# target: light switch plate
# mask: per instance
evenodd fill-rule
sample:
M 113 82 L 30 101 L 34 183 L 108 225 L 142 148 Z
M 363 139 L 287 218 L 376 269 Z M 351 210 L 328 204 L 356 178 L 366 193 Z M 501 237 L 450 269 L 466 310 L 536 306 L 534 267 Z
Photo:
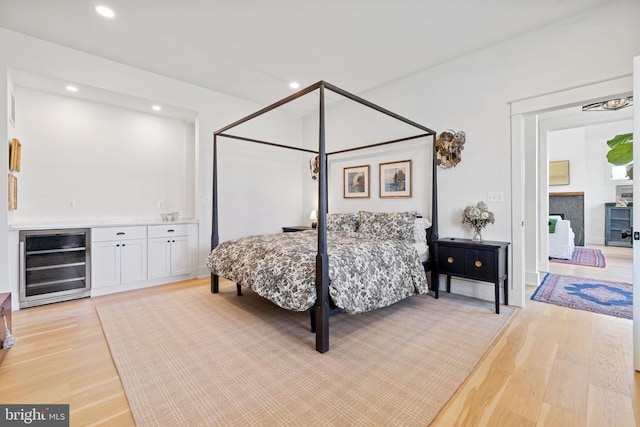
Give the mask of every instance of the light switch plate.
M 487 199 L 488 202 L 503 202 L 504 200 L 504 193 L 502 192 L 488 192 Z

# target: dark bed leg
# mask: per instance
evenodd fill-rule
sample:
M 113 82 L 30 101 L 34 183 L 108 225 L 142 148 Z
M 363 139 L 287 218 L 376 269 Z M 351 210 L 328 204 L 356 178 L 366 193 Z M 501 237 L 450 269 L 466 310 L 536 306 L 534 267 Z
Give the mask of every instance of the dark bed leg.
M 211 274 L 211 293 L 218 293 L 219 291 L 219 276 L 214 274 Z
M 243 295 L 242 293 L 242 289 L 241 285 L 237 284 L 236 287 L 237 285 L 237 294 L 238 296 L 242 296 Z

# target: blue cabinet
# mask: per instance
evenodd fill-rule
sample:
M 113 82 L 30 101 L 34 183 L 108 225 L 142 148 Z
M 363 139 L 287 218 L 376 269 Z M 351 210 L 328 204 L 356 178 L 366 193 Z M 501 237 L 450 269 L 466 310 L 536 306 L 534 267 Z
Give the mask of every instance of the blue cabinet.
M 605 246 L 613 246 L 632 247 L 633 215 L 633 208 L 632 204 L 625 207 L 620 207 L 613 203 L 605 203 Z

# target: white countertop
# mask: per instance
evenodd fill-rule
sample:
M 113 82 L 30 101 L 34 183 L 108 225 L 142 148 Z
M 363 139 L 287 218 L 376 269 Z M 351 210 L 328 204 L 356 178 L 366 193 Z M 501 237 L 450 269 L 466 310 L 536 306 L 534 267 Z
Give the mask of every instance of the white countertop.
M 39 221 L 8 224 L 9 231 L 16 230 L 36 230 L 59 229 L 82 228 L 90 228 L 122 226 L 135 226 L 154 225 L 177 224 L 198 224 L 200 220 L 194 219 L 182 219 L 175 221 L 163 221 L 159 219 L 101 219 L 89 220 L 57 221 Z

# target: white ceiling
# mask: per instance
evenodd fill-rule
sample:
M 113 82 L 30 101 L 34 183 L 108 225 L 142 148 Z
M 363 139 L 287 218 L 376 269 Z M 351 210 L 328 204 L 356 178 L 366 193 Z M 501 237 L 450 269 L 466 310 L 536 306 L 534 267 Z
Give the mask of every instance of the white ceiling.
M 180 1 L 158 0 L 0 0 L 0 26 L 160 74 L 263 104 L 271 103 L 289 94 L 288 82 L 296 80 L 304 87 L 323 79 L 357 94 L 557 21 L 572 17 L 613 0 L 307 0 L 184 0 Z M 116 12 L 116 19 L 108 20 L 96 14 L 93 7 L 98 4 L 108 5 Z

